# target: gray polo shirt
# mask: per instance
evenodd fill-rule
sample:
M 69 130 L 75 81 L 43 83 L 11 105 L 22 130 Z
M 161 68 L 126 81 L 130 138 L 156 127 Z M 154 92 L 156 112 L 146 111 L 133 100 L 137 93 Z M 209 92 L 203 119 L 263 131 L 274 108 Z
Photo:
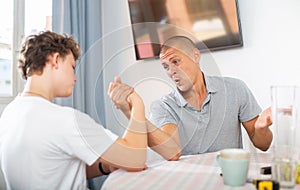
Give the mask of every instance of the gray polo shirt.
M 178 91 L 174 91 L 158 100 L 154 101 L 151 106 L 151 115 L 150 119 L 152 123 L 159 127 L 169 123 L 176 124 L 179 128 L 180 139 L 184 155 L 218 151 L 225 148 L 242 148 L 241 122 L 249 121 L 259 115 L 262 111 L 260 107 L 249 89 L 243 81 L 234 78 L 209 76 L 204 75 L 207 89 L 207 96 L 200 111 L 191 106 L 181 95 Z

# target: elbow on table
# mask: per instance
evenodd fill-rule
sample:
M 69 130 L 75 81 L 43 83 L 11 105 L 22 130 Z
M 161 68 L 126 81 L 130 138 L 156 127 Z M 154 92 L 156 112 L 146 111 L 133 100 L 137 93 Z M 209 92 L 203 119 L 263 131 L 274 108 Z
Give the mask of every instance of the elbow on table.
M 129 172 L 137 172 L 147 169 L 147 167 L 145 163 L 146 162 L 146 158 L 145 161 L 140 163 L 138 163 L 132 166 L 123 167 L 123 169 Z
M 178 161 L 182 154 L 181 150 L 180 152 L 179 152 L 172 157 L 166 160 L 171 161 Z
M 144 165 L 143 167 L 135 168 L 124 168 L 126 171 L 131 172 L 139 172 L 144 170 L 148 168 Z
M 147 168 L 146 163 L 145 165 L 147 159 L 146 152 L 144 154 L 136 155 L 135 159 L 136 158 L 138 159 L 134 160 L 130 160 L 133 162 L 126 164 L 128 165 L 122 168 L 125 170 L 131 172 L 138 172 L 146 169 Z

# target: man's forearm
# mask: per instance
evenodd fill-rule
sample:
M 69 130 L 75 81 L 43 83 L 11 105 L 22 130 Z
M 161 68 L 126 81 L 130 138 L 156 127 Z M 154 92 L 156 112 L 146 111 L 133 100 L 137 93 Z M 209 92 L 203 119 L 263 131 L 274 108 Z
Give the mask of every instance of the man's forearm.
M 169 132 L 172 134 L 169 134 L 153 125 L 148 119 L 146 125 L 147 123 L 148 141 L 148 146 L 156 152 L 160 154 L 162 156 L 167 160 L 178 160 L 181 155 L 181 148 L 178 131 L 176 127 L 176 130 Z
M 267 151 L 270 146 L 273 138 L 273 135 L 270 129 L 268 128 L 264 128 L 262 129 L 255 129 L 255 131 L 254 135 L 252 139 L 252 141 L 255 146 L 256 147 L 263 151 Z

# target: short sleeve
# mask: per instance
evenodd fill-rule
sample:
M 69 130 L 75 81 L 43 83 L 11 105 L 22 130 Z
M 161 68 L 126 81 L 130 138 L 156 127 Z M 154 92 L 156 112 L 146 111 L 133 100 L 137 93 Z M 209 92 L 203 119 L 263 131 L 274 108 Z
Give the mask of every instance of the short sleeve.
M 66 149 L 68 150 L 65 150 L 67 153 L 77 157 L 82 160 L 87 164 L 90 165 L 94 163 L 116 140 L 119 137 L 110 131 L 106 129 L 101 125 L 97 123 L 88 115 L 74 109 L 73 120 L 74 121 L 70 121 L 69 124 L 70 134 L 65 136 L 64 141 L 65 139 Z
M 157 100 L 152 103 L 150 109 L 150 118 L 149 120 L 155 125 L 160 128 L 166 124 L 178 124 L 178 122 L 175 115 L 172 111 L 172 109 L 168 104 L 164 102 L 160 99 L 161 100 Z
M 239 86 L 239 91 L 238 89 L 239 95 L 238 94 L 240 106 L 239 109 L 239 118 L 240 122 L 245 122 L 250 120 L 254 118 L 260 114 L 262 110 L 260 106 L 258 104 L 252 92 L 251 91 L 243 81 L 240 81 Z

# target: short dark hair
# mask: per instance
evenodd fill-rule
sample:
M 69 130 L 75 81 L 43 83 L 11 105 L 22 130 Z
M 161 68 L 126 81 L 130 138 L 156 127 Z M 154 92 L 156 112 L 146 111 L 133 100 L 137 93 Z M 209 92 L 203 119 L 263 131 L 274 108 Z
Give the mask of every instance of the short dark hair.
M 176 48 L 184 51 L 193 50 L 195 48 L 197 48 L 195 43 L 189 38 L 185 36 L 175 36 L 168 38 L 161 46 L 160 50 L 160 54 L 162 54 L 166 52 L 169 48 Z M 183 44 L 185 45 L 183 48 Z
M 59 53 L 62 58 L 64 58 L 71 52 L 73 55 L 75 60 L 79 59 L 80 53 L 80 48 L 78 44 L 72 37 L 65 34 L 61 35 L 50 31 L 46 31 L 38 34 L 29 36 L 24 43 L 21 50 L 21 54 L 18 67 L 20 69 L 22 76 L 25 80 L 34 73 L 39 73 L 41 74 L 49 56 L 54 53 Z

